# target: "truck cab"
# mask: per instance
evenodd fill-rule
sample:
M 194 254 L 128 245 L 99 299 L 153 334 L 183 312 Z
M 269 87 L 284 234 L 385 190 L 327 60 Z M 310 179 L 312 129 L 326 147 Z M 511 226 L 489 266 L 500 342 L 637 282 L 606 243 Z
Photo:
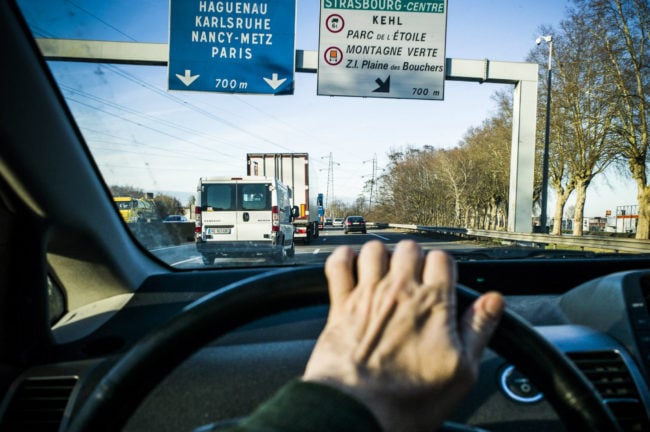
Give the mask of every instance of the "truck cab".
M 216 257 L 260 257 L 281 261 L 295 254 L 294 237 L 294 228 L 292 224 L 292 212 L 289 188 L 276 178 L 257 176 L 244 177 L 222 177 L 200 178 L 197 189 L 196 224 L 195 228 L 197 249 L 206 265 L 213 264 Z
M 115 196 L 113 199 L 124 221 L 128 223 L 145 222 L 149 222 L 155 219 L 155 207 L 152 201 L 134 198 L 130 196 Z

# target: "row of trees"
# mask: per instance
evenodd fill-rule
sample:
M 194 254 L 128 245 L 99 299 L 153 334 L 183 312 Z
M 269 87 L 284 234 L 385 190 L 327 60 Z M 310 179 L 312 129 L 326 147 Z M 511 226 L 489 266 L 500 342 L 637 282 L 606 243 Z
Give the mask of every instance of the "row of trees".
M 637 238 L 647 239 L 650 232 L 650 186 L 647 178 L 649 93 L 650 89 L 649 48 L 650 17 L 648 3 L 644 0 L 574 0 L 568 19 L 562 22 L 559 29 L 545 28 L 541 30 L 546 34 L 554 34 L 554 73 L 552 87 L 549 183 L 558 198 L 554 213 L 553 234 L 560 234 L 561 220 L 567 200 L 575 192 L 574 235 L 582 235 L 582 225 L 587 189 L 595 177 L 602 174 L 610 165 L 615 165 L 621 174 L 630 176 L 637 184 L 639 211 Z M 549 45 L 543 49 L 532 53 L 529 60 L 542 63 Z M 542 80 L 541 104 L 546 105 L 546 82 Z M 539 117 L 542 122 L 546 121 L 544 114 Z
M 511 130 L 511 117 L 508 106 L 509 97 L 505 94 L 498 94 L 501 108 L 498 114 L 486 120 L 481 126 L 470 129 L 460 145 L 452 149 L 437 149 L 428 145 L 421 149 L 409 148 L 389 153 L 389 164 L 377 181 L 377 193 L 374 207 L 370 209 L 368 217 L 377 220 L 399 221 L 425 225 L 444 226 L 461 226 L 486 229 L 505 229 L 507 222 L 507 201 L 509 185 Z
M 542 28 L 540 33 L 553 36 L 553 70 L 549 146 L 549 185 L 558 197 L 553 214 L 553 234 L 560 234 L 562 217 L 567 200 L 575 193 L 573 235 L 582 235 L 582 222 L 587 190 L 594 178 L 612 166 L 635 181 L 638 193 L 639 217 L 636 238 L 647 239 L 650 233 L 650 183 L 648 176 L 650 65 L 650 9 L 647 0 L 574 0 L 559 28 Z M 511 137 L 511 95 L 497 92 L 498 112 L 467 132 L 462 142 L 452 149 L 412 148 L 390 151 L 388 165 L 375 184 L 367 184 L 375 190 L 374 207 L 366 212 L 372 219 L 403 221 L 422 224 L 494 229 L 504 229 L 507 225 L 507 208 Z M 541 188 L 541 168 L 546 106 L 546 68 L 540 67 L 540 89 L 537 142 L 538 152 L 534 199 L 539 200 Z M 528 60 L 543 65 L 547 64 L 549 44 L 545 44 L 532 51 Z

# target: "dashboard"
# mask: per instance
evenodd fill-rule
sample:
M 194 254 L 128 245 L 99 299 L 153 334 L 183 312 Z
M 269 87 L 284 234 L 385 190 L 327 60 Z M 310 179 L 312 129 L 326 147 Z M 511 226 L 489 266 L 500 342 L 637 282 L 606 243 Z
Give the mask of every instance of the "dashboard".
M 216 339 L 196 352 L 170 374 L 151 392 L 128 422 L 125 430 L 192 430 L 206 426 L 214 427 L 247 414 L 285 383 L 300 376 L 327 316 L 327 304 L 316 304 L 311 306 L 301 306 L 248 323 Z M 597 389 L 626 431 L 649 430 L 650 395 L 647 383 L 650 364 L 650 271 L 627 270 L 594 278 L 563 293 L 543 292 L 524 294 L 506 294 L 508 309 L 533 325 L 535 329 L 567 355 Z M 186 286 L 218 288 L 206 282 L 206 273 L 180 273 L 173 277 L 153 277 L 121 307 L 111 313 L 92 335 L 75 342 L 60 344 L 50 357 L 61 360 L 32 367 L 17 379 L 4 399 L 0 414 L 10 425 L 23 427 L 34 418 L 34 410 L 43 409 L 42 394 L 55 396 L 51 402 L 57 406 L 63 429 L 80 404 L 110 367 L 137 339 L 184 307 L 208 293 L 205 288 L 187 291 Z M 505 359 L 488 349 L 482 361 L 477 385 L 450 420 L 454 424 L 468 424 L 494 431 L 562 430 L 563 426 L 554 410 L 537 387 Z M 251 273 L 243 270 L 219 271 L 219 284 L 223 286 Z M 475 269 L 487 264 L 460 263 L 460 273 L 476 279 L 478 274 L 488 275 Z M 493 288 L 490 278 L 481 276 L 479 280 Z M 31 418 L 20 418 L 28 410 Z

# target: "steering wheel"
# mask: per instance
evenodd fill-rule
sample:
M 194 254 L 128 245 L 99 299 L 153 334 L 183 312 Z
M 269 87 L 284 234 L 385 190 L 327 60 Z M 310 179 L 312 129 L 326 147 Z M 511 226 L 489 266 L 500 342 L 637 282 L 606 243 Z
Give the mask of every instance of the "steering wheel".
M 75 432 L 120 430 L 152 389 L 171 371 L 204 345 L 244 324 L 275 313 L 312 305 L 328 303 L 327 285 L 322 265 L 278 269 L 236 282 L 196 300 L 165 324 L 132 346 L 100 381 L 72 419 L 68 431 Z M 489 345 L 497 353 L 511 362 L 543 392 L 568 430 L 620 431 L 618 424 L 594 388 L 568 359 L 521 318 L 506 309 L 501 321 Z M 479 295 L 464 286 L 456 286 L 459 311 L 466 309 Z

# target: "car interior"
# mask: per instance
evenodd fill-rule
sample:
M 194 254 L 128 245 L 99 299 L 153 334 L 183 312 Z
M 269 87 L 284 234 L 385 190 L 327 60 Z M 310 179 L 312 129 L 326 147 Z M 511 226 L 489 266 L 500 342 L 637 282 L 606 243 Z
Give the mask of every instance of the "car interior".
M 328 296 L 322 263 L 180 270 L 165 264 L 138 242 L 120 216 L 81 133 L 17 5 L 12 1 L 0 2 L 0 33 L 5 61 L 1 73 L 0 164 L 0 431 L 94 431 L 98 430 L 169 431 L 217 430 L 250 413 L 285 383 L 300 376 L 328 314 Z M 482 359 L 478 384 L 442 429 L 446 430 L 535 431 L 615 430 L 650 431 L 650 256 L 641 254 L 552 254 L 542 259 L 523 255 L 504 259 L 478 253 L 457 256 L 459 308 L 466 307 L 478 293 L 496 290 L 506 295 L 507 313 Z

